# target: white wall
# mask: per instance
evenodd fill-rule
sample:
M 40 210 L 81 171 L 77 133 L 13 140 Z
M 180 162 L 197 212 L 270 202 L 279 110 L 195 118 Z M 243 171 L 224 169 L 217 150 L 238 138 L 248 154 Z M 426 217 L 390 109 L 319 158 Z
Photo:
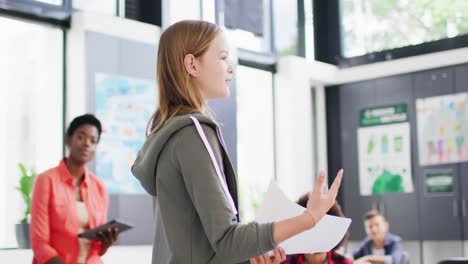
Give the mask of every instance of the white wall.
M 71 29 L 67 34 L 67 98 L 66 121 L 67 125 L 74 117 L 86 113 L 87 98 L 90 97 L 87 95 L 88 87 L 86 87 L 86 55 L 85 44 L 87 32 L 96 32 L 152 45 L 156 47 L 159 40 L 160 32 L 160 28 L 152 25 L 132 20 L 110 16 L 106 16 L 89 12 L 75 12 L 73 15 Z
M 315 148 L 313 140 L 314 136 L 313 117 L 313 109 L 311 101 L 311 88 L 308 80 L 296 75 L 290 75 L 278 73 L 275 77 L 274 106 L 275 126 L 276 175 L 278 184 L 290 199 L 296 200 L 302 194 L 312 189 L 317 167 L 314 163 L 314 155 L 313 151 Z
M 326 123 L 325 84 L 333 82 L 338 70 L 335 66 L 319 62 L 310 63 L 302 58 L 288 56 L 280 59 L 278 63 L 278 71 L 275 77 L 274 100 L 275 112 L 275 130 L 276 166 L 278 183 L 289 198 L 295 200 L 302 194 L 312 190 L 316 177 L 320 171 L 327 171 L 327 132 Z
M 317 84 L 313 84 L 313 88 L 315 96 L 314 105 L 312 105 L 314 112 L 314 116 L 315 138 L 314 142 L 316 147 L 314 151 L 315 158 L 314 158 L 317 170 L 321 170 L 328 171 L 327 144 L 327 133 L 326 120 L 326 111 L 323 110 L 326 109 L 325 96 L 325 88 L 323 84 L 315 83 Z
M 281 58 L 278 62 L 278 74 L 285 75 L 300 75 L 302 78 L 307 79 L 312 83 L 323 85 L 334 85 L 350 83 L 408 73 L 421 71 L 450 66 L 459 64 L 468 63 L 468 48 L 460 48 L 446 51 L 436 52 L 428 54 L 381 62 L 341 69 L 334 65 L 329 64 L 317 61 L 309 62 L 306 59 L 294 56 L 286 56 Z

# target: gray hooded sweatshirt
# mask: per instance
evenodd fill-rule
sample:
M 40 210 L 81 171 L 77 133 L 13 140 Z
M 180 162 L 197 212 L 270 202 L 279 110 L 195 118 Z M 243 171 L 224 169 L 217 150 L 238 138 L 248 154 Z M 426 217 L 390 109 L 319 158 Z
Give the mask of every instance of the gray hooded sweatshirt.
M 173 263 L 184 263 L 202 264 L 213 263 L 240 263 L 271 250 L 276 246 L 273 239 L 273 223 L 261 224 L 254 222 L 247 224 L 238 224 L 238 217 L 232 212 L 228 198 L 225 194 L 207 150 L 197 131 L 195 126 L 189 115 L 173 117 L 157 132 L 149 137 L 140 151 L 132 168 L 132 173 L 141 183 L 144 188 L 154 198 L 155 230 L 152 263 L 162 264 Z M 237 208 L 237 190 L 235 174 L 227 153 L 219 128 L 211 118 L 203 114 L 193 114 L 201 124 L 204 132 L 210 144 L 234 202 Z

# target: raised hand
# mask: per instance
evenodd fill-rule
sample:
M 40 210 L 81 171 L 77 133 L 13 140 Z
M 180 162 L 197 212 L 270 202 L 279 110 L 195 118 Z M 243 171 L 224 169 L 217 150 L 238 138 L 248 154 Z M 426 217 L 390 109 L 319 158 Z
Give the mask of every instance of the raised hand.
M 335 202 L 336 198 L 341 182 L 343 175 L 343 170 L 341 169 L 337 174 L 335 178 L 333 183 L 329 190 L 325 182 L 325 172 L 321 171 L 317 179 L 313 192 L 308 193 L 307 213 L 314 219 L 314 226 L 325 215 Z

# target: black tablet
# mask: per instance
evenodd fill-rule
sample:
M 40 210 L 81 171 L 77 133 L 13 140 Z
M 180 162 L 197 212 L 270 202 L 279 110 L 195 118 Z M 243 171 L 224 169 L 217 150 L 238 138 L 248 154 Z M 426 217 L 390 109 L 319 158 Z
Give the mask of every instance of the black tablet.
M 106 232 L 109 228 L 114 229 L 112 228 L 116 228 L 119 230 L 119 234 L 127 230 L 132 228 L 132 226 L 128 224 L 114 219 L 115 220 L 111 220 L 105 224 L 99 226 L 92 229 L 87 230 L 77 235 L 81 238 L 86 238 L 86 239 L 95 241 L 99 240 L 98 232 Z

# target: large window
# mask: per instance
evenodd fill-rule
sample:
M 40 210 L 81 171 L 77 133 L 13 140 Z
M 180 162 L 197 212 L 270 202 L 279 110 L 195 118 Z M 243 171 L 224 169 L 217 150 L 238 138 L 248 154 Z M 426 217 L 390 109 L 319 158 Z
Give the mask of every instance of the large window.
M 307 60 L 311 61 L 315 60 L 314 32 L 313 13 L 312 1 L 310 0 L 304 0 L 304 33 L 305 35 L 304 39 L 305 51 L 305 56 Z
M 352 57 L 374 52 L 408 46 L 458 36 L 468 33 L 468 0 L 446 0 L 442 1 L 426 0 L 340 0 L 342 16 L 343 53 L 344 57 Z
M 274 36 L 276 49 L 279 55 L 296 55 L 299 53 L 298 48 L 299 48 L 298 41 L 299 41 L 298 34 L 298 1 L 273 0 L 274 24 Z
M 255 216 L 255 212 L 262 200 L 269 183 L 274 177 L 274 144 L 273 121 L 273 97 L 272 80 L 273 76 L 271 72 L 256 69 L 243 66 L 236 67 L 237 97 L 237 131 L 238 183 L 240 203 L 240 209 L 241 221 L 246 222 L 253 220 Z
M 255 52 L 266 53 L 273 53 L 271 42 L 271 14 L 270 10 L 271 0 L 263 0 L 263 17 L 262 15 L 263 23 L 263 35 L 257 35 L 251 32 L 239 29 L 227 29 L 229 37 L 233 40 L 233 44 L 235 47 Z M 226 10 L 223 12 L 227 12 Z
M 310 61 L 314 61 L 314 43 L 313 20 L 312 0 L 289 1 L 279 0 L 273 0 L 274 39 L 276 52 L 279 56 L 294 55 L 302 56 Z
M 220 11 L 218 7 L 223 6 L 220 2 L 216 4 L 216 0 L 163 0 L 163 27 L 165 28 L 172 24 L 185 19 L 200 19 L 224 25 L 224 11 Z M 271 0 L 263 0 L 263 34 L 262 36 L 240 29 L 226 29 L 226 32 L 234 47 L 256 52 L 267 53 L 272 53 L 271 36 L 270 10 Z M 297 30 L 296 25 L 294 26 Z
M 0 153 L 0 248 L 11 247 L 16 247 L 15 224 L 19 222 L 22 217 L 25 206 L 20 193 L 14 188 L 19 186 L 20 173 L 18 163 L 24 163 L 27 168 L 34 168 L 39 172 L 51 167 L 57 165 L 62 155 L 63 129 L 63 75 L 62 71 L 63 55 L 63 31 L 54 28 L 32 24 L 0 17 L 0 145 L 2 149 Z

